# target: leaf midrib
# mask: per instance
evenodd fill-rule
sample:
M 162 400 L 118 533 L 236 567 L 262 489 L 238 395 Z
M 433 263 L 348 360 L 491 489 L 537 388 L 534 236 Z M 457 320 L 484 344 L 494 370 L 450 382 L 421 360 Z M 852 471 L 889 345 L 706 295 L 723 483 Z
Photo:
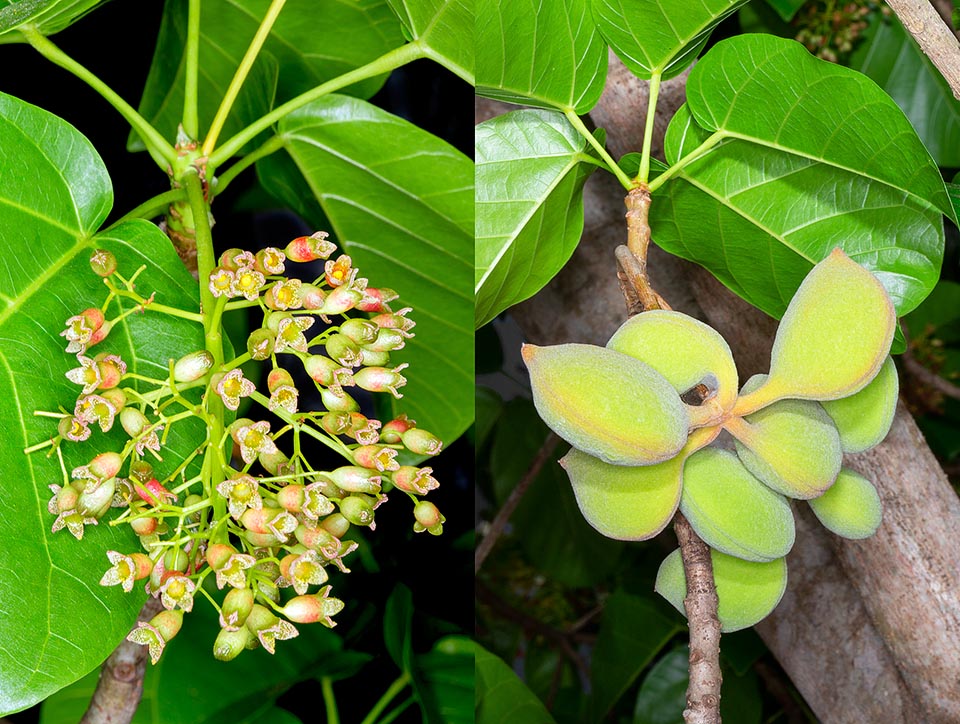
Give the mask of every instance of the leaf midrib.
M 57 261 L 36 278 L 13 299 L 13 303 L 0 313 L 0 328 L 14 314 L 18 311 L 25 302 L 42 287 L 46 284 L 83 249 L 90 246 L 90 238 L 84 235 L 79 237 L 73 247 L 63 253 Z

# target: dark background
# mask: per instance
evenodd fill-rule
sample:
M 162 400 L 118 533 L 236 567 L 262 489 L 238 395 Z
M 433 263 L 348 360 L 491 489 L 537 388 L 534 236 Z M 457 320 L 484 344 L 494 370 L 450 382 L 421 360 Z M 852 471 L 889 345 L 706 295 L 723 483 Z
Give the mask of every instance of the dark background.
M 395 583 L 402 582 L 412 590 L 414 606 L 414 652 L 425 652 L 441 633 L 470 633 L 473 627 L 472 520 L 473 447 L 468 434 L 429 462 L 442 486 L 430 496 L 447 518 L 442 538 L 412 533 L 412 514 L 398 498 L 377 511 L 377 531 L 367 536 L 381 570 L 375 575 L 364 570 L 358 560 L 347 560 L 354 571 L 348 577 L 336 576 L 334 593 L 349 603 L 338 617 L 340 634 L 351 634 L 346 647 L 375 655 L 359 676 L 334 684 L 343 723 L 359 721 L 399 672 L 384 650 L 380 614 Z M 169 190 L 169 182 L 146 153 L 128 153 L 125 148 L 130 126 L 98 94 L 67 72 L 45 60 L 28 45 L 0 45 L 0 90 L 65 118 L 90 140 L 103 158 L 114 184 L 115 201 L 107 225 L 153 195 Z M 114 0 L 51 39 L 68 54 L 97 75 L 136 108 L 150 65 L 163 8 L 163 0 Z M 472 155 L 472 87 L 438 65 L 424 59 L 396 71 L 372 102 L 447 140 L 467 155 Z M 214 203 L 214 240 L 218 253 L 228 247 L 262 248 L 284 238 L 313 231 L 287 212 L 266 207 L 256 187 L 255 171 L 248 169 Z M 308 681 L 295 685 L 278 703 L 307 722 L 318 721 L 323 707 L 319 683 Z M 370 604 L 377 613 L 360 632 L 351 623 Z M 38 722 L 39 706 L 8 718 L 12 723 Z M 396 722 L 420 722 L 419 708 L 411 707 Z M 24 183 L 30 183 L 30 169 L 24 169 Z M 276 656 L 284 656 L 281 642 Z

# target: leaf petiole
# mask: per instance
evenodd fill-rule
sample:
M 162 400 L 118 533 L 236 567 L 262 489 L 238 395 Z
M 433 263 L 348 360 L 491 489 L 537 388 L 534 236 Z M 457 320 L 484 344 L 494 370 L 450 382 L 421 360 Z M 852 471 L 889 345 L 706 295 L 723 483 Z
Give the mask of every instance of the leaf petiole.
M 648 188 L 651 193 L 661 186 L 668 180 L 677 174 L 686 166 L 704 155 L 727 136 L 721 131 L 717 131 L 707 138 L 703 143 L 688 154 L 679 160 L 666 171 L 651 182 Z
M 657 70 L 651 76 L 649 87 L 648 103 L 641 157 L 637 179 L 640 185 L 646 186 L 649 180 L 650 161 L 654 123 L 657 102 L 661 81 L 661 71 Z
M 620 168 L 616 162 L 609 154 L 603 146 L 586 127 L 581 119 L 574 110 L 568 109 L 563 112 L 568 120 L 574 127 L 587 141 L 597 152 L 605 162 L 606 168 L 615 175 L 622 185 L 628 190 L 632 189 L 635 185 Z

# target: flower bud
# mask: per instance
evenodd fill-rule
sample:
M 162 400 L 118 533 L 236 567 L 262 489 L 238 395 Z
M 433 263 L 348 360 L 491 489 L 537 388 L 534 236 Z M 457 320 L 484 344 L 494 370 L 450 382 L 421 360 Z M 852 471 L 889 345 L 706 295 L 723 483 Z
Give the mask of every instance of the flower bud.
M 332 628 L 335 624 L 331 617 L 344 608 L 344 603 L 339 599 L 327 597 L 330 587 L 326 586 L 320 594 L 310 595 L 302 595 L 292 598 L 281 611 L 285 617 L 294 622 L 305 624 L 319 622 L 328 627 Z
M 226 629 L 233 630 L 243 627 L 255 604 L 254 592 L 248 588 L 236 588 L 229 591 L 224 598 L 220 616 L 220 625 Z
M 230 558 L 232 556 L 237 554 L 236 549 L 227 544 L 219 543 L 208 546 L 205 556 L 208 565 L 215 571 L 223 567 Z
M 157 531 L 158 526 L 158 522 L 157 518 L 147 517 L 137 518 L 130 521 L 131 528 L 132 528 L 136 535 L 141 536 L 151 535 Z
M 322 528 L 338 538 L 342 538 L 346 534 L 350 527 L 350 523 L 341 513 L 333 513 L 325 518 L 321 523 Z
M 208 373 L 213 365 L 214 359 L 210 352 L 204 350 L 200 350 L 186 355 L 178 360 L 174 366 L 174 380 L 178 382 L 190 382 L 198 380 Z
M 332 435 L 336 435 L 347 434 L 350 428 L 351 418 L 351 413 L 333 411 L 325 414 L 321 419 L 321 427 L 327 432 Z
M 339 395 L 327 388 L 320 389 L 322 403 L 329 411 L 350 413 L 355 412 L 359 412 L 360 406 L 353 397 L 345 393 Z
M 342 490 L 350 492 L 368 493 L 375 494 L 381 491 L 381 476 L 363 467 L 355 466 L 343 466 L 326 473 L 321 473 L 319 477 L 331 480 Z
M 288 244 L 284 251 L 290 260 L 303 263 L 320 259 L 326 259 L 336 250 L 336 246 L 326 238 L 330 235 L 326 232 L 317 231 L 313 235 L 297 237 Z
M 397 455 L 397 450 L 381 445 L 361 445 L 353 450 L 354 459 L 357 464 L 365 468 L 376 470 L 380 472 L 397 470 L 399 466 L 395 459 Z
M 107 337 L 113 326 L 113 322 L 109 321 L 104 321 L 102 325 L 97 330 L 92 333 L 89 340 L 86 345 L 88 349 L 102 341 Z
M 255 639 L 252 633 L 244 626 L 236 630 L 221 629 L 215 640 L 213 648 L 213 654 L 215 658 L 221 661 L 230 661 L 237 657 L 247 646 L 250 641 Z
M 273 476 L 281 476 L 290 474 L 295 472 L 294 467 L 287 456 L 278 449 L 273 452 L 263 452 L 259 453 L 258 458 L 259 463 Z
M 389 352 L 403 348 L 405 345 L 406 337 L 400 330 L 387 328 L 381 328 L 376 339 L 372 342 L 364 345 L 365 348 L 374 352 Z
M 111 477 L 94 488 L 81 493 L 77 499 L 76 510 L 81 516 L 99 519 L 108 511 L 111 506 L 116 488 L 116 479 Z
M 402 398 L 402 394 L 398 392 L 398 388 L 406 385 L 407 379 L 399 373 L 407 367 L 408 363 L 404 363 L 392 369 L 381 367 L 366 367 L 358 371 L 354 376 L 356 385 L 368 391 L 375 392 L 390 391 L 396 399 Z
M 146 461 L 141 460 L 131 462 L 130 467 L 130 475 L 133 480 L 144 484 L 154 477 L 154 473 L 152 465 Z
M 97 389 L 106 390 L 117 387 L 120 383 L 123 376 L 126 372 L 127 366 L 118 355 L 99 354 L 94 358 L 100 377 L 100 382 Z
M 354 308 L 362 299 L 362 294 L 361 292 L 347 286 L 338 286 L 326 296 L 321 307 L 317 311 L 325 315 L 331 315 L 342 314 Z
M 231 248 L 224 251 L 220 256 L 218 260 L 218 265 L 227 270 L 235 272 L 242 267 L 251 266 L 254 262 L 254 258 L 250 253 L 238 248 Z
M 174 571 L 181 572 L 186 571 L 189 564 L 189 558 L 187 554 L 182 548 L 177 547 L 173 547 L 168 549 L 164 556 L 164 566 L 167 571 Z
M 300 290 L 302 304 L 303 308 L 312 311 L 322 309 L 326 298 L 326 292 L 313 284 L 303 283 Z
M 363 298 L 357 307 L 360 311 L 369 312 L 386 312 L 390 311 L 388 303 L 398 298 L 398 294 L 393 289 L 367 287 L 363 293 Z
M 415 336 L 410 331 L 417 324 L 412 320 L 407 318 L 405 315 L 412 311 L 412 308 L 408 307 L 394 313 L 386 313 L 377 315 L 369 320 L 380 328 L 397 330 L 407 337 Z
M 139 436 L 149 424 L 148 418 L 138 409 L 133 407 L 123 409 L 120 414 L 120 422 L 124 430 L 131 438 Z
M 247 350 L 253 360 L 264 360 L 269 358 L 275 347 L 276 335 L 274 331 L 266 328 L 261 328 L 253 331 L 249 336 L 247 342 Z
M 110 276 L 116 271 L 117 265 L 117 261 L 115 256 L 112 252 L 102 249 L 95 249 L 89 260 L 90 266 L 93 272 L 99 276 L 106 278 Z
M 419 524 L 425 529 L 430 529 L 442 523 L 445 519 L 434 504 L 428 501 L 419 501 L 414 509 L 414 516 Z
M 430 432 L 419 428 L 414 428 L 405 432 L 401 435 L 401 439 L 404 446 L 412 452 L 422 455 L 428 455 L 432 456 L 440 453 L 442 449 L 442 441 Z
M 368 526 L 373 530 L 375 526 L 374 519 L 374 507 L 366 498 L 358 495 L 351 495 L 341 500 L 340 505 L 340 512 L 351 524 L 362 526 Z
M 342 366 L 349 367 L 354 367 L 360 365 L 361 359 L 360 348 L 354 341 L 342 334 L 335 333 L 328 337 L 325 343 L 327 355 Z
M 376 339 L 379 332 L 379 327 L 369 320 L 357 318 L 351 318 L 340 325 L 340 333 L 344 335 L 353 341 L 358 345 L 362 345 L 372 342 Z
M 420 468 L 409 466 L 402 466 L 394 472 L 391 479 L 394 485 L 401 490 L 418 495 L 425 495 L 430 491 L 439 487 L 438 481 L 432 477 L 432 468 L 428 467 Z
M 398 444 L 402 442 L 402 434 L 416 427 L 416 422 L 410 419 L 404 414 L 403 414 L 383 425 L 380 435 L 381 441 L 387 444 Z
M 114 452 L 107 452 L 95 456 L 87 466 L 90 472 L 98 478 L 104 480 L 115 477 L 120 470 L 123 460 L 120 455 Z
M 384 367 L 390 363 L 390 352 L 376 352 L 361 346 L 361 350 L 362 366 Z
M 285 386 L 294 387 L 294 382 L 292 377 L 288 371 L 282 368 L 277 368 L 272 370 L 268 375 L 267 382 L 269 392 L 274 393 L 278 387 Z
M 124 410 L 126 406 L 127 400 L 126 394 L 118 387 L 100 391 L 100 396 L 109 402 L 118 412 Z

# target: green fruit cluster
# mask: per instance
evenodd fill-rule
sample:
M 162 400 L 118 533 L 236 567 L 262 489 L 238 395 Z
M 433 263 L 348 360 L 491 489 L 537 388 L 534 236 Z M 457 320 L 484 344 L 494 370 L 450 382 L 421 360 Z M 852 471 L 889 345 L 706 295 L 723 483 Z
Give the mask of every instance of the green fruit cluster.
M 574 448 L 559 462 L 568 474 L 582 514 L 602 535 L 623 540 L 645 540 L 663 531 L 679 509 L 712 551 L 721 625 L 726 632 L 754 625 L 776 607 L 786 587 L 786 556 L 795 541 L 794 519 L 788 498 L 806 500 L 826 528 L 849 539 L 872 536 L 881 523 L 881 504 L 874 486 L 862 476 L 842 467 L 843 454 L 865 451 L 882 441 L 891 426 L 898 394 L 898 377 L 889 353 L 897 318 L 886 290 L 873 275 L 837 249 L 810 271 L 791 301 L 776 333 L 769 374 L 752 377 L 740 390 L 737 369 L 726 341 L 713 328 L 676 311 L 654 310 L 630 318 L 603 347 L 579 344 L 522 348 L 529 369 L 535 406 L 545 422 Z M 678 550 L 662 562 L 655 588 L 682 612 L 686 585 Z M 701 405 L 687 404 L 681 396 L 698 386 L 709 391 Z

